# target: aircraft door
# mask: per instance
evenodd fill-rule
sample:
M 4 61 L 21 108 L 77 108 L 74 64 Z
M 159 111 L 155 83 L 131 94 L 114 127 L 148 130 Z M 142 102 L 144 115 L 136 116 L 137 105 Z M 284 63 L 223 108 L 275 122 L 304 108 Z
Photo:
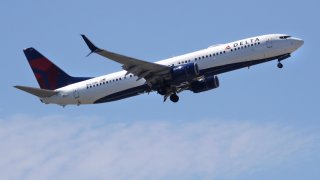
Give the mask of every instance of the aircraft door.
M 266 42 L 267 49 L 268 48 L 272 48 L 272 40 L 270 39 L 269 38 Z
M 74 90 L 73 95 L 75 99 L 78 99 L 80 96 L 78 90 Z
M 74 99 L 75 98 L 77 105 L 80 105 L 81 103 L 79 97 L 80 99 L 80 95 L 78 90 L 74 90 L 73 95 Z

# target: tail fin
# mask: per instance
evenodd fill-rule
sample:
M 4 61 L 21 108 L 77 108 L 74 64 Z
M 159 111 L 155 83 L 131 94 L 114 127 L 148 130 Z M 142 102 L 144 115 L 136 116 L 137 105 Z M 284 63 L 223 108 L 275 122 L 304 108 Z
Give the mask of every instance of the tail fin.
M 70 76 L 44 56 L 35 49 L 33 48 L 26 48 L 28 49 L 24 49 L 24 53 L 35 76 L 41 89 L 54 90 L 62 87 L 71 84 L 89 79 L 91 78 L 87 77 L 74 77 Z

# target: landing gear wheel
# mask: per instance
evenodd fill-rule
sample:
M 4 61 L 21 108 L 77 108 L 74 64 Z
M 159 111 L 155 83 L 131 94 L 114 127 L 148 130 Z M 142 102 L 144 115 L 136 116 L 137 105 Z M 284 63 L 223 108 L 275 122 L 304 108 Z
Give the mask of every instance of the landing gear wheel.
M 170 96 L 170 100 L 175 103 L 179 101 L 179 96 L 177 94 L 173 94 L 171 95 Z
M 279 62 L 277 65 L 277 67 L 281 69 L 282 67 L 283 69 L 283 64 Z

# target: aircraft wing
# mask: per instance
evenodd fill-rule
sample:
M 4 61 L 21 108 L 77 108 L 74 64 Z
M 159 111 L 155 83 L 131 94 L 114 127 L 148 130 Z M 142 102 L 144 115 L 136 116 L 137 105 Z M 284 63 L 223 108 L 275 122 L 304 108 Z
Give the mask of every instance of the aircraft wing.
M 85 35 L 81 35 L 87 45 L 91 51 L 88 55 L 92 53 L 96 53 L 109 59 L 119 63 L 122 64 L 122 68 L 127 71 L 127 74 L 131 73 L 138 77 L 137 81 L 143 78 L 147 80 L 146 81 L 151 83 L 152 84 L 156 83 L 158 80 L 169 75 L 170 73 L 171 68 L 167 66 L 150 62 L 145 61 L 130 57 L 112 52 L 96 47 Z

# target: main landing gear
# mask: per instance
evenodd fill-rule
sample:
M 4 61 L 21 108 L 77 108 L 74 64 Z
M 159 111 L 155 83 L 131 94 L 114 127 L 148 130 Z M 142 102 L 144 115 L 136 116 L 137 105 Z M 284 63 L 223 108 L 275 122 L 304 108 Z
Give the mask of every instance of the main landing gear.
M 175 103 L 177 103 L 179 100 L 179 96 L 177 95 L 177 91 L 176 89 L 172 89 L 166 88 L 168 89 L 160 89 L 159 88 L 158 93 L 163 96 L 163 102 L 167 102 L 166 101 L 169 97 L 171 101 Z
M 175 93 L 171 95 L 170 96 L 170 100 L 175 103 L 179 101 L 179 96 Z

